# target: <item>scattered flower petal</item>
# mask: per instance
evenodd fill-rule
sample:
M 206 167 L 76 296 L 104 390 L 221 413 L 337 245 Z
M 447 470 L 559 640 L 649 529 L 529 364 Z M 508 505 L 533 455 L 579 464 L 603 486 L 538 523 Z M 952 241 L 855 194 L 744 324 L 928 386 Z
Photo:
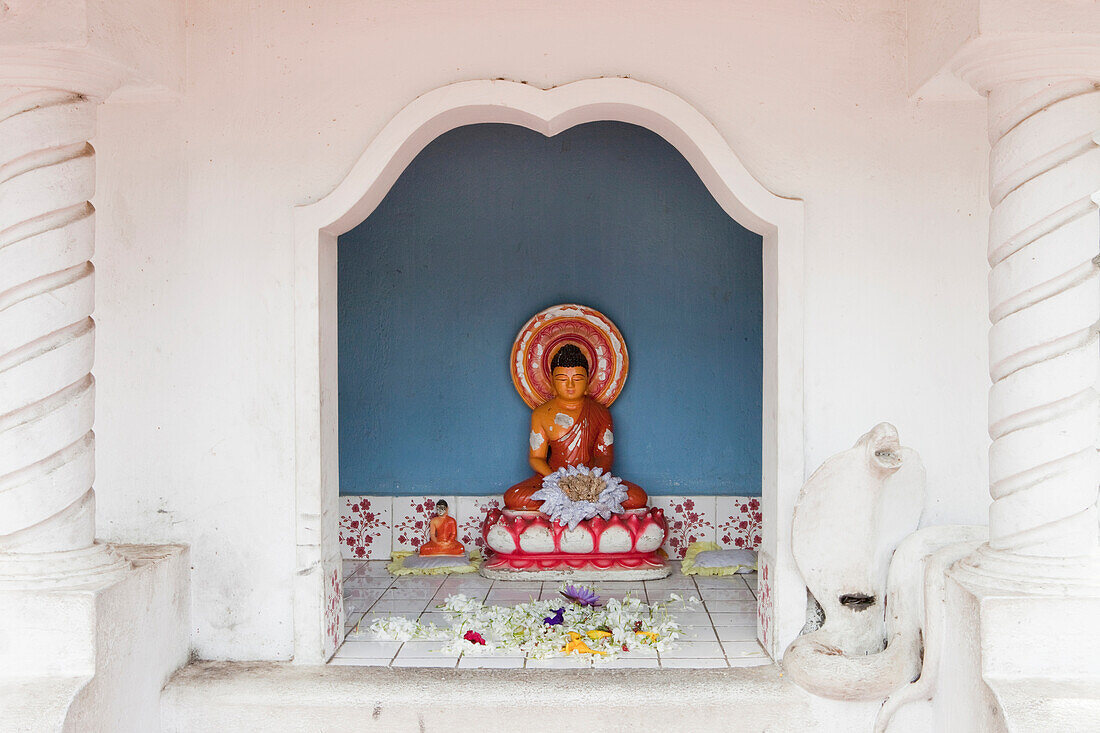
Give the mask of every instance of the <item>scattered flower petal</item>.
M 563 608 L 559 608 L 554 611 L 554 615 L 543 618 L 544 623 L 551 626 L 560 625 L 564 622 L 563 614 L 565 609 Z
M 570 640 L 562 650 L 565 654 L 574 653 L 583 653 L 603 655 L 606 656 L 607 652 L 591 649 L 577 632 L 569 632 Z
M 369 626 L 376 638 L 395 640 L 427 640 L 439 642 L 439 651 L 449 654 L 524 654 L 533 659 L 559 657 L 565 654 L 591 654 L 601 659 L 610 659 L 620 653 L 640 648 L 668 651 L 683 633 L 671 612 L 673 605 L 666 602 L 647 603 L 632 597 L 608 600 L 605 606 L 571 604 L 563 606 L 552 600 L 531 601 L 513 606 L 486 605 L 482 600 L 455 593 L 438 606 L 449 622 L 441 627 L 401 617 L 380 618 Z M 561 623 L 549 624 L 560 616 Z M 586 588 L 587 593 L 594 598 L 596 594 Z M 634 631 L 647 632 L 651 637 Z

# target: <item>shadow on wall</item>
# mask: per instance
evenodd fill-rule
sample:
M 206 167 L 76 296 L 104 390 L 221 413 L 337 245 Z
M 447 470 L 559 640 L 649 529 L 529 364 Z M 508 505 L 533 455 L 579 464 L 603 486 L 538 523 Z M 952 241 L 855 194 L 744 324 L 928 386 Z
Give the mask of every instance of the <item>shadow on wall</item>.
M 507 359 L 517 331 L 532 314 L 552 304 L 575 301 L 601 310 L 619 326 L 630 350 L 630 377 L 612 410 L 616 423 L 616 473 L 642 485 L 651 494 L 712 494 L 759 495 L 761 448 L 762 239 L 737 224 L 718 206 L 680 153 L 653 132 L 625 123 L 598 122 L 575 127 L 552 138 L 512 125 L 486 124 L 459 128 L 437 138 L 412 162 L 371 217 L 339 239 L 338 281 L 340 460 L 341 494 L 478 495 L 498 493 L 531 473 L 526 461 L 529 411 L 512 387 Z

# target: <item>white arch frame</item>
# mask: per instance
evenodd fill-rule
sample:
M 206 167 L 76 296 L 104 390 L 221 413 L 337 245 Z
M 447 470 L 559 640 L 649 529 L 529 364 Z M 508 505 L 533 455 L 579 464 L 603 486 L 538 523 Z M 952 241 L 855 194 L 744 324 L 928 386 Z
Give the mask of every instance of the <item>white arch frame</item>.
M 475 123 L 510 123 L 550 136 L 591 121 L 618 121 L 640 125 L 662 136 L 686 158 L 722 208 L 740 224 L 763 237 L 763 317 L 762 504 L 764 523 L 761 568 L 768 567 L 768 593 L 761 593 L 762 641 L 775 659 L 797 634 L 804 622 L 805 588 L 791 558 L 789 535 L 794 504 L 804 479 L 803 414 L 803 202 L 772 194 L 750 174 L 713 125 L 693 106 L 667 90 L 629 78 L 588 79 L 546 90 L 515 82 L 482 80 L 456 83 L 433 90 L 409 103 L 379 133 L 340 184 L 322 200 L 295 208 L 296 416 L 296 498 L 295 661 L 314 664 L 330 658 L 339 642 L 332 634 L 333 606 L 339 607 L 339 542 L 336 315 L 336 238 L 359 224 L 374 210 L 409 163 L 433 139 L 454 128 Z

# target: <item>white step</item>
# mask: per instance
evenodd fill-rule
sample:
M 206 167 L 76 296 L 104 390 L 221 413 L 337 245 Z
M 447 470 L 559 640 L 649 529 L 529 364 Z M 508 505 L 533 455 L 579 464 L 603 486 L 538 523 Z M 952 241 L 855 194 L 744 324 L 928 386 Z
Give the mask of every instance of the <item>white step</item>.
M 222 731 L 441 731 L 500 731 L 532 733 L 539 731 L 795 731 L 838 730 L 838 712 L 843 719 L 852 715 L 850 730 L 869 730 L 878 702 L 870 706 L 835 703 L 814 698 L 784 678 L 776 665 L 716 670 L 699 669 L 655 670 L 469 670 L 297 665 L 286 663 L 195 662 L 181 670 L 166 686 L 162 700 L 162 730 L 170 732 Z

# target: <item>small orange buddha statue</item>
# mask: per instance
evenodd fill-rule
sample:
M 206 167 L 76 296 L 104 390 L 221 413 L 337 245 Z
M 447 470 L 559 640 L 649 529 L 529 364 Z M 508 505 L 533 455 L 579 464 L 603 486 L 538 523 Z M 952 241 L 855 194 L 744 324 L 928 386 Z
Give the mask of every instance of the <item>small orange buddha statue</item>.
M 504 495 L 505 507 L 512 510 L 538 510 L 542 502 L 530 497 L 542 487 L 543 477 L 563 467 L 583 465 L 610 473 L 614 455 L 613 445 L 614 439 L 612 418 L 608 409 L 587 394 L 589 382 L 589 364 L 582 350 L 573 344 L 565 344 L 555 354 L 551 362 L 551 384 L 555 396 L 532 411 L 529 462 L 536 474 L 507 490 Z M 647 506 L 647 494 L 640 486 L 623 480 L 629 496 L 622 504 L 623 509 L 637 509 Z
M 419 556 L 465 556 L 465 550 L 464 545 L 457 541 L 457 524 L 454 518 L 448 515 L 448 503 L 441 499 L 435 505 L 436 516 L 431 519 L 429 525 L 429 540 L 419 547 Z

